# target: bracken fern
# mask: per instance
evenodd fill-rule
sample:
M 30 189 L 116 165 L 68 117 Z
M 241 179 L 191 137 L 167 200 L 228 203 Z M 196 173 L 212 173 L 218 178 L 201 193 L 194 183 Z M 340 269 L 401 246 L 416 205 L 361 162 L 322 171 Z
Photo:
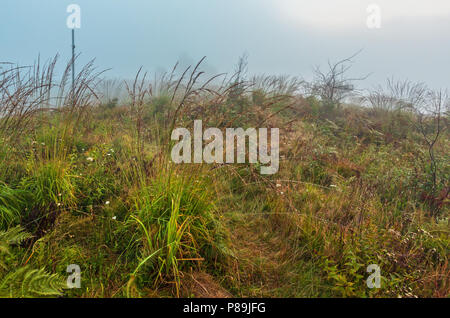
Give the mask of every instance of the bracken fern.
M 22 228 L 18 226 L 5 231 L 0 232 L 0 297 L 19 297 L 23 298 L 28 297 L 40 297 L 61 296 L 64 287 L 62 279 L 57 274 L 49 274 L 43 269 L 34 269 L 29 266 L 18 267 L 16 270 L 12 270 L 13 265 L 5 260 L 5 256 L 11 254 L 10 250 L 11 246 L 19 244 L 27 239 L 31 238 L 31 234 L 24 232 Z

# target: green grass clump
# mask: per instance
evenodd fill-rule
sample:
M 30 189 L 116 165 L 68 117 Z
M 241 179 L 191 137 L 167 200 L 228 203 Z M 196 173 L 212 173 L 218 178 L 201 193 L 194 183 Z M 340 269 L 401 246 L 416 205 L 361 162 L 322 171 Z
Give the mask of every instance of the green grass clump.
M 163 282 L 174 280 L 178 291 L 180 282 L 180 272 L 190 267 L 199 267 L 203 262 L 208 266 L 213 266 L 219 261 L 224 261 L 227 255 L 224 235 L 214 214 L 215 208 L 211 198 L 212 194 L 201 181 L 170 174 L 160 176 L 149 186 L 139 190 L 135 196 L 135 211 L 127 221 L 140 233 L 139 248 L 141 262 L 134 272 L 139 274 L 143 284 Z
M 5 230 L 12 226 L 18 225 L 23 217 L 25 216 L 28 211 L 29 205 L 29 201 L 32 195 L 28 192 L 20 189 L 13 189 L 4 183 L 0 183 L 0 230 Z
M 75 205 L 77 200 L 75 193 L 74 179 L 75 177 L 71 172 L 70 165 L 66 162 L 57 160 L 55 161 L 45 162 L 37 166 L 30 167 L 30 176 L 24 179 L 22 183 L 22 187 L 33 194 L 33 200 L 35 205 L 41 208 L 56 207 L 64 206 L 69 207 Z

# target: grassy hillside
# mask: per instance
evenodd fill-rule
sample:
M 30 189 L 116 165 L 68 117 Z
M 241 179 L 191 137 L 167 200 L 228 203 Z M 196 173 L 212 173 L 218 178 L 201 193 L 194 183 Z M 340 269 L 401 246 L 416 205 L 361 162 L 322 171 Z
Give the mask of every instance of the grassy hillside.
M 53 61 L 47 68 L 35 69 L 19 80 L 15 75 L 23 69 L 2 69 L 0 109 L 3 115 L 0 126 L 0 296 L 137 297 L 444 297 L 450 296 L 449 253 L 449 155 L 448 112 L 439 117 L 441 130 L 434 143 L 436 119 L 431 112 L 421 115 L 408 108 L 371 107 L 328 101 L 312 92 L 299 94 L 296 79 L 272 77 L 244 80 L 233 78 L 220 84 L 202 79 L 197 67 L 179 73 L 173 72 L 150 84 L 142 72 L 126 86 L 127 96 L 119 100 L 104 95 L 99 103 L 101 83 L 91 65 L 86 66 L 77 78 L 75 91 L 67 84 L 68 74 L 57 82 L 52 74 Z M 204 127 L 280 127 L 280 171 L 274 175 L 260 175 L 258 164 L 173 164 L 170 159 L 170 133 L 174 127 L 192 128 L 194 119 L 202 119 Z M 81 267 L 81 289 L 67 289 L 67 269 L 71 263 Z M 381 289 L 369 289 L 366 284 L 370 263 L 381 267 Z

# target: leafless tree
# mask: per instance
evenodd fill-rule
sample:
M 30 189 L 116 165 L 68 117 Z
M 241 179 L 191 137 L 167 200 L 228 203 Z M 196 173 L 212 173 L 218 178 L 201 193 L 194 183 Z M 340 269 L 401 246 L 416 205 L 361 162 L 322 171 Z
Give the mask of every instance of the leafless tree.
M 234 73 L 232 77 L 233 82 L 231 84 L 233 87 L 230 93 L 232 98 L 240 96 L 244 93 L 249 86 L 249 83 L 247 83 L 248 61 L 248 55 L 249 54 L 245 53 L 239 57 L 238 61 L 235 67 Z
M 340 107 L 344 99 L 351 95 L 355 90 L 354 82 L 366 79 L 369 75 L 353 78 L 347 75 L 353 64 L 353 59 L 361 52 L 359 51 L 351 56 L 334 63 L 328 62 L 328 69 L 323 72 L 319 66 L 314 69 L 314 80 L 310 88 L 311 93 L 316 96 L 320 97 L 324 104 L 330 107 Z
M 239 83 L 246 80 L 248 69 L 248 55 L 249 54 L 245 53 L 243 55 L 239 57 L 238 62 L 236 66 L 235 73 L 236 78 L 236 82 Z
M 427 147 L 428 154 L 430 165 L 430 169 L 432 185 L 432 189 L 434 192 L 437 188 L 438 182 L 437 178 L 438 170 L 438 162 L 435 153 L 435 146 L 438 142 L 440 138 L 448 128 L 448 119 L 446 115 L 450 108 L 450 97 L 447 91 L 440 90 L 434 91 L 430 90 L 425 93 L 424 102 L 413 108 L 415 116 L 414 125 L 423 138 L 423 140 Z

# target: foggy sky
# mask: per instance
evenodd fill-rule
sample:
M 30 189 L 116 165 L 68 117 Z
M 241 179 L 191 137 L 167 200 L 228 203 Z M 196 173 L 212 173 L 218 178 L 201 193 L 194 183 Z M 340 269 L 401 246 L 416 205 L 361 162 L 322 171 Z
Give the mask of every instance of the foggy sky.
M 82 63 L 96 57 L 96 64 L 101 68 L 111 68 L 107 77 L 131 78 L 140 66 L 151 72 L 171 69 L 177 60 L 186 65 L 207 56 L 205 67 L 211 73 L 231 72 L 240 55 L 247 53 L 249 57 L 249 74 L 289 74 L 310 79 L 312 68 L 317 65 L 325 65 L 328 60 L 335 61 L 349 56 L 362 49 L 354 64 L 351 75 L 372 74 L 361 86 L 368 87 L 382 83 L 389 77 L 425 82 L 430 86 L 438 88 L 450 87 L 450 1 L 444 0 L 414 1 L 408 0 L 317 0 L 313 1 L 297 0 L 76 0 L 0 0 L 0 60 L 21 64 L 32 64 L 39 54 L 45 60 L 59 53 L 64 61 L 70 57 L 71 46 L 70 30 L 66 28 L 67 4 L 75 3 L 81 6 L 81 29 L 76 31 L 77 51 L 82 53 Z M 380 29 L 369 29 L 366 24 L 367 15 L 366 8 L 371 2 L 380 5 L 382 22 Z

